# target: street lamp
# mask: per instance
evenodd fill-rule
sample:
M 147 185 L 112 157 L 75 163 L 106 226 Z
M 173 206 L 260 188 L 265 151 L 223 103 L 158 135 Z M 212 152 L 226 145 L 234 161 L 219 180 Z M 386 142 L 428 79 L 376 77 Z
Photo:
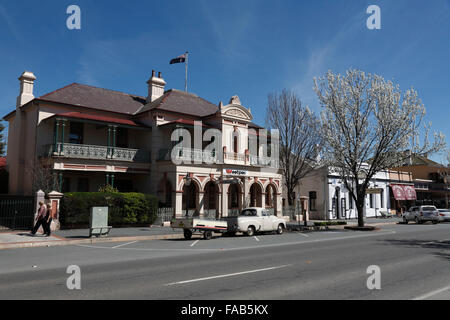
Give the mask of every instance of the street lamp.
M 192 178 L 189 177 L 189 174 L 187 174 L 186 177 L 182 178 L 185 180 L 186 192 L 186 205 L 185 203 L 186 209 L 186 218 L 190 217 L 189 216 L 188 212 L 189 208 L 189 191 L 187 187 L 189 187 L 192 181 Z

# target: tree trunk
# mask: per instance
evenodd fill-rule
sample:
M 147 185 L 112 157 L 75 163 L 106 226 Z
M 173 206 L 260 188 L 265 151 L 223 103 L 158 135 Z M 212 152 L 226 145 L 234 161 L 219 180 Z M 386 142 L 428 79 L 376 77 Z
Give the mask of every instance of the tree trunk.
M 358 214 L 358 227 L 364 227 L 364 212 L 365 200 L 364 202 L 365 196 L 361 197 L 360 195 L 357 200 L 356 206 Z

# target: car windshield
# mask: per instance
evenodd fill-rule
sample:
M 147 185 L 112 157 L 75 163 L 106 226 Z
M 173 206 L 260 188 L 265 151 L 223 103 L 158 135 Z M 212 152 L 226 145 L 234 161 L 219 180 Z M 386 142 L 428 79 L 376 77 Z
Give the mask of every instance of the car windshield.
M 438 209 L 439 212 L 449 212 L 450 214 L 450 209 Z
M 257 214 L 257 213 L 256 209 L 245 209 L 247 210 L 243 210 L 241 214 L 241 216 L 256 216 Z
M 424 207 L 423 206 L 422 211 L 435 211 L 436 209 L 437 208 L 430 206 L 426 206 L 428 207 Z

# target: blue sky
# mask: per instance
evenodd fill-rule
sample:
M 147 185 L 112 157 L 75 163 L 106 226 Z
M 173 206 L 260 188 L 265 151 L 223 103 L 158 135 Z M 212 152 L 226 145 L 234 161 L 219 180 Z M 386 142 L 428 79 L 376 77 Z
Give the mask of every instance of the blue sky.
M 153 69 L 162 72 L 168 88 L 184 89 L 184 68 L 183 64 L 169 65 L 169 60 L 189 50 L 190 55 L 189 91 L 217 104 L 221 99 L 225 104 L 233 94 L 239 95 L 243 104 L 251 109 L 256 123 L 264 124 L 267 95 L 285 88 L 295 90 L 307 105 L 319 112 L 318 102 L 313 89 L 313 78 L 324 75 L 328 69 L 341 73 L 352 67 L 380 75 L 399 84 L 404 91 L 412 86 L 417 90 L 427 109 L 427 120 L 432 122 L 434 130 L 443 132 L 450 143 L 450 130 L 450 0 L 398 0 L 380 1 L 376 0 L 242 1 L 136 1 L 91 1 L 71 0 L 45 1 L 0 0 L 0 115 L 13 111 L 19 88 L 18 76 L 26 69 L 36 74 L 35 97 L 72 83 L 77 82 L 146 96 L 146 83 Z M 68 30 L 66 9 L 71 3 L 81 7 L 81 30 Z M 368 30 L 366 8 L 374 3 L 381 8 L 381 30 Z M 436 155 L 432 159 L 441 160 L 442 156 Z

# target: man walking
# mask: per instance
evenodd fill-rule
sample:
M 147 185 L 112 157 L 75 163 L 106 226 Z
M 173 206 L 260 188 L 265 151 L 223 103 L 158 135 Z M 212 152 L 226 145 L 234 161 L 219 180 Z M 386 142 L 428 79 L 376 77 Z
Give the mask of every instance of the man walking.
M 30 234 L 34 236 L 41 225 L 44 229 L 44 232 L 46 232 L 47 216 L 47 208 L 45 204 L 41 201 L 40 200 L 39 205 L 40 206 L 38 210 L 37 220 Z

